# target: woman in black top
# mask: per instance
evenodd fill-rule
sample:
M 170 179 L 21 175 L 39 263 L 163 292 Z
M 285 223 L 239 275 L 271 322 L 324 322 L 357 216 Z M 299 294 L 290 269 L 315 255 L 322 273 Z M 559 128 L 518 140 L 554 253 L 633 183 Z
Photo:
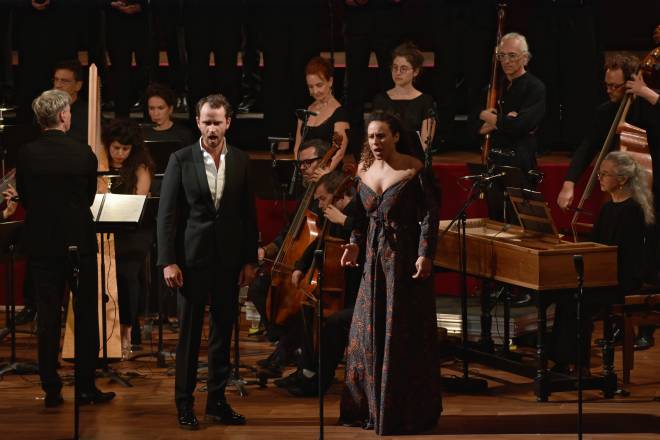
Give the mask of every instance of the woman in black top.
M 382 92 L 376 95 L 373 102 L 373 110 L 380 110 L 385 111 L 398 117 L 402 124 L 403 134 L 406 138 L 404 144 L 410 145 L 413 151 L 409 152 L 423 161 L 424 153 L 433 137 L 433 119 L 432 110 L 434 102 L 432 96 L 421 92 L 414 87 L 414 83 L 421 72 L 424 60 L 423 55 L 416 46 L 411 43 L 404 43 L 397 47 L 392 54 L 393 61 L 391 66 L 392 78 L 395 86 L 386 92 Z
M 126 358 L 131 348 L 131 343 L 138 346 L 139 332 L 138 310 L 142 284 L 140 278 L 148 251 L 151 244 L 153 234 L 150 228 L 143 228 L 133 231 L 122 231 L 115 233 L 115 250 L 117 283 L 122 345 L 122 356 Z M 110 192 L 118 194 L 127 194 L 148 195 L 151 185 L 153 165 L 151 158 L 144 146 L 139 126 L 129 119 L 114 119 L 102 128 L 102 141 L 109 160 L 110 169 L 120 176 L 111 179 Z
M 333 75 L 333 69 L 329 61 L 321 57 L 313 57 L 306 66 L 306 80 L 310 95 L 314 100 L 307 109 L 318 114 L 314 116 L 309 116 L 308 123 L 308 129 L 305 139 L 321 139 L 329 143 L 333 142 L 333 133 L 337 133 L 342 137 L 338 152 L 334 155 L 329 167 L 325 169 L 317 169 L 315 181 L 323 175 L 335 169 L 344 157 L 348 143 L 347 134 L 349 127 L 347 110 L 332 95 Z M 303 122 L 297 114 L 298 118 L 294 148 L 294 157 L 297 157 L 302 140 L 302 132 Z
M 584 295 L 582 340 L 584 344 L 580 351 L 585 361 L 581 365 L 588 365 L 592 326 L 592 319 L 605 305 L 623 302 L 624 296 L 637 289 L 642 285 L 644 270 L 644 247 L 646 226 L 655 222 L 652 196 L 650 192 L 647 173 L 627 152 L 616 151 L 608 154 L 601 163 L 598 176 L 601 190 L 608 193 L 612 198 L 601 209 L 591 237 L 592 241 L 618 247 L 617 262 L 618 287 L 587 290 Z M 567 370 L 569 364 L 574 364 L 576 359 L 576 311 L 575 300 L 570 294 L 557 303 L 553 333 L 555 345 L 553 357 L 557 364 L 554 369 L 561 372 Z
M 172 117 L 176 103 L 176 94 L 168 87 L 158 84 L 151 84 L 145 91 L 150 121 L 155 125 L 143 127 L 143 136 L 145 140 L 154 141 L 175 141 L 180 143 L 181 147 L 189 145 L 195 142 L 195 137 L 190 130 L 181 123 L 173 120 Z

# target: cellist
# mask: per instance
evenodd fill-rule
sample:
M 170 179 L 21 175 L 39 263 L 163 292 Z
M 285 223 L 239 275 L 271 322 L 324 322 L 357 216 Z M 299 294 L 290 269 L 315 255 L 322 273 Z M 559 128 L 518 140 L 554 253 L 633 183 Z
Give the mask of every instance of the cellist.
M 329 315 L 324 323 L 323 338 L 324 356 L 322 372 L 325 391 L 333 381 L 335 370 L 342 358 L 347 344 L 356 296 L 362 273 L 362 266 L 345 268 L 344 277 L 344 285 L 343 308 Z M 355 188 L 344 185 L 347 178 L 343 172 L 335 171 L 325 175 L 319 180 L 314 197 L 329 224 L 327 235 L 344 240 L 347 243 L 353 229 L 360 226 L 356 224 L 362 217 L 358 216 L 356 209 Z M 318 370 L 316 360 L 318 356 L 310 342 L 312 338 L 307 338 L 301 348 L 302 356 L 298 359 L 297 370 L 289 376 L 276 383 L 294 396 L 316 396 L 318 391 L 316 374 Z M 292 284 L 298 286 L 312 264 L 314 251 L 317 247 L 317 240 L 310 244 L 300 260 L 296 262 L 292 277 Z M 312 335 L 311 319 L 302 321 L 305 327 L 300 330 L 307 335 Z
M 660 100 L 658 91 L 650 88 L 645 84 L 642 75 L 635 75 L 639 65 L 639 59 L 632 54 L 624 53 L 614 53 L 605 61 L 604 85 L 609 99 L 597 108 L 594 124 L 575 152 L 568 169 L 564 183 L 557 199 L 557 203 L 561 209 L 568 210 L 573 203 L 575 184 L 591 162 L 602 146 L 615 117 L 620 102 L 626 93 L 630 93 L 637 97 L 632 104 L 626 121 L 646 130 L 649 150 L 652 158 L 654 179 L 652 188 L 655 208 L 655 215 L 657 219 L 660 200 L 660 181 L 657 177 L 660 172 Z M 656 228 L 650 227 L 647 243 L 652 243 L 647 250 L 647 273 L 645 278 L 652 282 L 657 282 L 659 267 L 657 255 L 658 242 Z M 641 329 L 636 343 L 641 349 L 653 345 L 653 329 Z
M 315 182 L 324 174 L 319 165 L 323 157 L 329 149 L 329 144 L 325 141 L 318 139 L 309 139 L 302 144 L 299 154 L 299 165 L 303 179 L 303 185 L 307 186 L 311 182 Z M 259 366 L 272 377 L 281 377 L 281 367 L 288 361 L 287 357 L 291 349 L 284 346 L 296 346 L 298 342 L 287 343 L 286 336 L 288 329 L 274 326 L 267 322 L 267 335 L 269 339 L 274 340 L 280 339 L 278 346 L 269 357 L 258 362 Z M 260 274 L 250 286 L 247 297 L 254 303 L 262 318 L 266 318 L 266 298 L 271 282 L 270 274 L 264 272 Z M 263 247 L 259 248 L 259 260 L 273 259 L 279 250 L 289 229 L 289 224 L 286 224 L 274 240 Z M 316 206 L 309 206 L 312 211 L 317 211 Z

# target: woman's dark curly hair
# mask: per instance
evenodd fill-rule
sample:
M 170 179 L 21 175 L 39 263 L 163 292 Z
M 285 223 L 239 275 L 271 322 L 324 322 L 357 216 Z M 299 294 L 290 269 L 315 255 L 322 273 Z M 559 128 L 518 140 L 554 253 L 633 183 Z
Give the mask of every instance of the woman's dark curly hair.
M 110 145 L 115 141 L 124 145 L 131 145 L 131 151 L 120 170 L 120 175 L 122 182 L 122 187 L 129 193 L 134 194 L 137 188 L 137 171 L 140 166 L 144 166 L 151 174 L 155 165 L 149 153 L 144 145 L 142 135 L 138 124 L 129 119 L 120 118 L 112 120 L 103 126 L 101 138 L 109 160 L 111 161 L 110 150 Z
M 159 97 L 164 100 L 167 106 L 172 107 L 176 105 L 177 101 L 177 97 L 175 92 L 170 88 L 162 84 L 158 83 L 151 83 L 147 88 L 145 92 L 145 97 L 147 102 L 152 97 Z
M 396 149 L 399 153 L 411 155 L 410 147 L 406 143 L 402 131 L 402 125 L 399 119 L 394 115 L 388 112 L 378 110 L 371 113 L 367 119 L 365 125 L 368 131 L 369 124 L 376 121 L 386 123 L 393 135 L 399 134 L 399 141 L 397 142 Z M 367 137 L 364 142 L 360 160 L 363 163 L 362 168 L 364 172 L 371 166 L 375 159 L 371 150 Z

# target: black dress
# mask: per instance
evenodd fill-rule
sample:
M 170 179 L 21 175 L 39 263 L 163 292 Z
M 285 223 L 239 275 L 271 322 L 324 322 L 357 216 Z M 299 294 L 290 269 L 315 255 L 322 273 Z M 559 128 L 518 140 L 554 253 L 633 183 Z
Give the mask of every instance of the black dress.
M 142 132 L 144 140 L 149 141 L 178 142 L 182 148 L 195 142 L 197 138 L 193 134 L 185 125 L 177 121 L 173 121 L 173 125 L 168 129 L 164 130 L 156 130 L 150 126 L 146 126 L 142 128 Z
M 308 125 L 308 132 L 307 130 L 306 140 L 315 139 L 320 139 L 332 144 L 335 123 L 340 122 L 344 122 L 348 123 L 348 113 L 344 107 L 340 106 L 335 109 L 335 110 L 330 117 L 329 117 L 321 123 L 314 126 Z M 302 126 L 301 124 L 300 134 L 302 137 Z
M 623 302 L 623 297 L 641 286 L 643 277 L 645 262 L 644 254 L 645 226 L 644 215 L 640 206 L 634 199 L 630 198 L 622 202 L 608 202 L 602 207 L 591 237 L 592 241 L 604 244 L 618 246 L 617 261 L 618 286 L 610 288 L 585 289 L 583 305 L 583 337 L 584 345 L 581 350 L 584 359 L 588 361 L 591 339 L 592 319 L 604 306 Z M 575 300 L 572 295 L 565 295 L 557 303 L 553 328 L 553 344 L 550 355 L 554 361 L 563 364 L 575 363 L 577 348 L 576 336 L 577 332 Z
M 440 385 L 440 373 L 436 346 L 437 326 L 432 278 L 421 280 L 413 279 L 416 259 L 420 256 L 434 258 L 438 224 L 438 200 L 426 173 L 420 172 L 413 178 L 396 183 L 379 195 L 361 181 L 358 187 L 359 211 L 370 220 L 367 231 L 355 230 L 350 240 L 366 250 L 363 275 L 355 306 L 347 350 L 346 383 L 340 405 L 341 423 L 368 423 L 379 435 L 420 432 L 435 427 L 442 408 Z
M 407 100 L 393 100 L 385 91 L 375 96 L 373 103 L 373 109 L 385 111 L 397 116 L 401 121 L 405 139 L 403 145 L 408 145 L 412 150 L 408 152 L 402 151 L 404 153 L 411 154 L 424 162 L 424 151 L 417 132 L 421 134 L 422 122 L 430 117 L 430 112 L 433 107 L 434 102 L 432 96 L 424 93 L 413 99 Z

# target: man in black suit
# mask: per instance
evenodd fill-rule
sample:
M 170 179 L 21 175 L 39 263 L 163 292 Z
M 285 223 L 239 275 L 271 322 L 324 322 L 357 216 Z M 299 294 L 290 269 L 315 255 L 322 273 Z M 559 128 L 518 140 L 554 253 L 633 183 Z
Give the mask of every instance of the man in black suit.
M 227 424 L 245 424 L 245 418 L 232 410 L 225 398 L 225 389 L 230 373 L 230 341 L 233 324 L 236 317 L 239 286 L 249 284 L 254 277 L 257 258 L 257 233 L 255 200 L 248 177 L 249 158 L 244 152 L 227 144 L 225 134 L 231 123 L 231 107 L 223 95 L 209 95 L 197 103 L 197 122 L 201 135 L 200 141 L 173 153 L 170 158 L 163 180 L 158 218 L 158 264 L 163 267 L 163 276 L 168 287 L 180 289 L 180 329 L 176 360 L 175 397 L 178 411 L 178 424 L 185 429 L 198 429 L 198 423 L 193 410 L 199 350 L 206 300 L 210 297 L 210 325 L 208 355 L 209 374 L 206 420 Z
M 95 364 L 99 349 L 98 320 L 96 238 L 90 207 L 95 198 L 97 160 L 90 147 L 66 135 L 71 121 L 69 94 L 58 90 L 48 90 L 33 101 L 32 108 L 44 134 L 38 139 L 20 149 L 16 170 L 17 188 L 26 211 L 25 228 L 25 243 L 29 264 L 29 271 L 36 295 L 39 320 L 38 335 L 39 372 L 43 389 L 46 393 L 45 407 L 59 406 L 63 401 L 60 391 L 63 384 L 57 372 L 60 337 L 62 300 L 66 280 L 72 287 L 72 263 L 68 256 L 69 246 L 78 246 L 80 274 L 78 288 L 74 290 L 75 309 L 79 312 L 76 321 L 80 337 L 77 344 L 76 365 L 80 403 L 102 403 L 111 400 L 115 394 L 102 392 L 96 388 L 94 381 Z

